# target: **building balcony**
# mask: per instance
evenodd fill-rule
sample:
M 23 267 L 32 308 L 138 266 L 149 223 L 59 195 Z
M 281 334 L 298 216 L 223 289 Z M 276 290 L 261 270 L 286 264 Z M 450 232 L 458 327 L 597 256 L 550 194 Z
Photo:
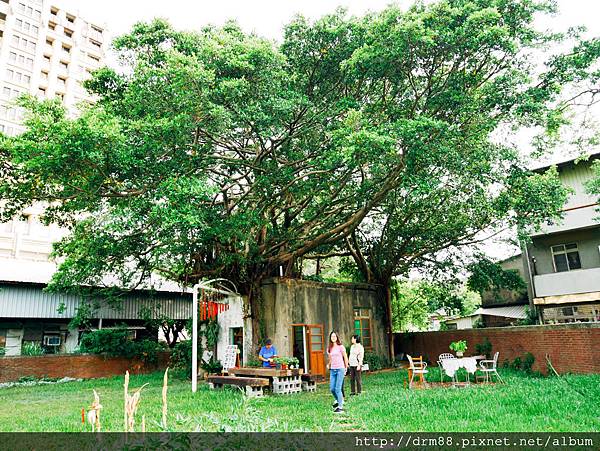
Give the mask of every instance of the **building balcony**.
M 566 232 L 568 231 L 596 227 L 598 226 L 598 218 L 600 214 L 597 210 L 600 207 L 596 204 L 588 205 L 564 212 L 563 220 L 560 223 L 549 226 L 543 227 L 542 230 L 532 233 L 531 236 L 533 237 Z
M 580 295 L 588 293 L 596 293 L 600 292 L 600 268 L 593 268 L 589 269 L 585 269 L 568 271 L 534 276 L 534 280 L 536 300 L 535 304 L 558 303 L 551 300 L 544 300 L 540 298 L 550 298 L 573 295 Z

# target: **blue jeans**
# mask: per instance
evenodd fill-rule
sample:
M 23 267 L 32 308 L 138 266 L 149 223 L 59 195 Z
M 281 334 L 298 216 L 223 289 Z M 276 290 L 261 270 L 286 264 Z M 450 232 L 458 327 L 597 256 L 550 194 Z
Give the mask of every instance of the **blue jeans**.
M 343 408 L 343 402 L 342 387 L 344 379 L 344 368 L 340 369 L 330 369 L 330 390 L 338 404 L 338 408 Z

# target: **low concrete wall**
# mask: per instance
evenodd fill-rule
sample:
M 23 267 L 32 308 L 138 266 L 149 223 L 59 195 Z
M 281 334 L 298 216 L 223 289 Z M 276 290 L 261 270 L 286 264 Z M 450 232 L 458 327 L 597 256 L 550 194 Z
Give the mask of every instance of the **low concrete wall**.
M 512 362 L 516 357 L 521 357 L 526 353 L 531 353 L 535 356 L 534 370 L 547 373 L 546 355 L 548 355 L 555 369 L 560 373 L 600 373 L 600 323 L 581 323 L 575 324 L 528 326 L 445 331 L 441 332 L 431 332 L 395 334 L 395 343 L 396 351 L 412 355 L 421 355 L 435 366 L 440 354 L 450 352 L 448 347 L 452 341 L 467 340 L 468 349 L 465 355 L 476 355 L 475 346 L 487 339 L 492 343 L 492 353 L 499 352 L 499 362 L 500 366 L 507 359 Z
M 140 361 L 123 358 L 107 358 L 96 355 L 51 355 L 28 357 L 23 356 L 15 357 L 0 357 L 0 383 L 17 381 L 22 377 L 34 376 L 39 378 L 43 377 L 58 378 L 68 377 L 75 378 L 97 378 L 123 375 L 127 370 L 132 374 L 142 374 L 165 368 L 168 364 L 170 353 L 160 353 L 157 365 L 147 365 Z

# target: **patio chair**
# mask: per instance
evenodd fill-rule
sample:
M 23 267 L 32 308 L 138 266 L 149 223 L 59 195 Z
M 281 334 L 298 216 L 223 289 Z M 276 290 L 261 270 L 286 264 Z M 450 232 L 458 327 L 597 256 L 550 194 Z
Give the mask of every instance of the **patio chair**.
M 489 360 L 481 360 L 479 363 L 480 367 L 479 370 L 484 373 L 485 377 L 485 382 L 489 383 L 493 381 L 492 374 L 496 376 L 498 381 L 504 383 L 503 379 L 502 379 L 497 371 L 497 365 L 499 354 L 499 352 L 496 352 L 493 359 Z
M 453 359 L 457 358 L 452 354 L 448 353 L 441 353 L 443 354 L 439 355 L 438 362 L 438 366 L 440 370 L 440 382 L 443 383 L 444 373 L 443 364 L 442 366 L 442 361 L 446 359 Z M 455 381 L 455 377 L 453 375 L 452 380 Z
M 414 361 L 418 359 L 414 359 L 410 355 L 406 355 L 409 361 L 409 389 L 412 388 L 412 384 L 415 377 L 415 375 L 419 375 L 421 384 L 424 384 L 424 374 L 427 374 L 428 372 L 426 369 L 427 363 L 422 361 L 422 357 L 419 358 L 420 361 Z

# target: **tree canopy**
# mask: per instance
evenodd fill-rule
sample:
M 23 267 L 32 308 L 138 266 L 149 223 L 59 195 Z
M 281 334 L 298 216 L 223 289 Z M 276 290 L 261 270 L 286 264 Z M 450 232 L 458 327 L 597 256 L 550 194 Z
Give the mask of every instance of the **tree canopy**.
M 75 118 L 69 117 L 58 101 L 21 100 L 27 109 L 26 130 L 21 136 L 2 139 L 0 149 L 5 176 L 0 183 L 2 218 L 7 219 L 35 201 L 47 204 L 45 219 L 70 228 L 72 234 L 56 245 L 55 255 L 63 261 L 53 283 L 55 288 L 99 284 L 108 273 L 121 285 L 133 288 L 153 273 L 187 284 L 206 277 L 223 276 L 235 282 L 251 303 L 262 278 L 280 273 L 296 275 L 303 257 L 342 250 L 352 255 L 366 280 L 389 284 L 392 277 L 430 259 L 439 251 L 470 242 L 483 228 L 542 223 L 557 217 L 566 195 L 554 171 L 539 175 L 528 172 L 524 158 L 501 135 L 518 126 L 541 126 L 551 130 L 569 106 L 563 98 L 564 87 L 598 76 L 593 70 L 600 47 L 599 41 L 535 30 L 535 15 L 552 11 L 552 2 L 528 0 L 442 0 L 429 6 L 418 2 L 406 11 L 393 7 L 362 17 L 348 17 L 342 10 L 311 23 L 300 16 L 288 25 L 281 45 L 242 31 L 235 23 L 194 32 L 177 31 L 162 19 L 140 24 L 114 42 L 122 67 L 99 69 L 85 85 L 98 99 Z M 574 47 L 560 54 L 552 45 L 574 40 Z M 540 73 L 531 55 L 541 53 L 547 62 Z

